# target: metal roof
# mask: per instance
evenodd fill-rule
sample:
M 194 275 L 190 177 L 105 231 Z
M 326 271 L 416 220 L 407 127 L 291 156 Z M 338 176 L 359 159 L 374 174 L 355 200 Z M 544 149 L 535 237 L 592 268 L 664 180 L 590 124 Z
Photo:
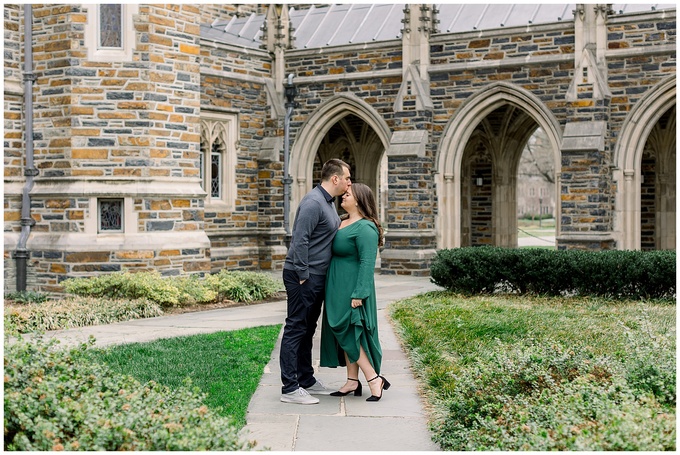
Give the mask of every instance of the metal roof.
M 320 48 L 328 46 L 381 41 L 401 38 L 405 4 L 333 4 L 326 6 L 297 10 L 291 7 L 289 13 L 294 31 L 295 40 L 293 44 L 295 48 Z M 437 16 L 439 33 L 457 33 L 517 26 L 541 24 L 572 20 L 575 4 L 446 4 L 435 5 L 439 12 Z M 266 16 L 254 14 L 244 17 L 234 17 L 201 25 L 201 37 L 239 46 L 255 48 L 260 47 L 262 34 L 261 28 Z M 613 4 L 612 9 L 615 15 L 676 8 L 676 4 Z

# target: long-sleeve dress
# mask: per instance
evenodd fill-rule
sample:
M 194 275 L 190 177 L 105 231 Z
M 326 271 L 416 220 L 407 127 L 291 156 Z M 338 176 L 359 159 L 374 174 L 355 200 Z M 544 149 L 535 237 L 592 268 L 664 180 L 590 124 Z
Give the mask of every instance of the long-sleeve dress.
M 345 366 L 344 351 L 352 364 L 358 360 L 360 351 L 359 346 L 363 347 L 372 366 L 379 374 L 382 358 L 382 352 L 378 336 L 376 295 L 374 277 L 374 271 L 378 245 L 378 231 L 374 223 L 365 219 L 361 219 L 343 228 L 339 229 L 334 239 L 332 247 L 333 256 L 326 276 L 326 290 L 322 321 L 320 352 L 320 366 L 327 367 Z M 351 299 L 363 299 L 363 305 L 352 309 Z

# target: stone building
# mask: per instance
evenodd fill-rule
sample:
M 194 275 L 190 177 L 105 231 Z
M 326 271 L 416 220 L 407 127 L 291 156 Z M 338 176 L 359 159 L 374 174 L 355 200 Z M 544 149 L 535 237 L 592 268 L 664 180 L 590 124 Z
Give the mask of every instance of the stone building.
M 676 5 L 565 4 L 561 5 L 353 4 L 314 6 L 192 4 L 4 5 L 4 287 L 58 292 L 64 278 L 125 270 L 157 270 L 166 275 L 202 274 L 223 269 L 280 269 L 286 252 L 286 238 L 298 201 L 317 181 L 322 161 L 339 156 L 353 165 L 353 179 L 370 185 L 378 195 L 387 238 L 380 261 L 382 273 L 425 275 L 436 249 L 485 244 L 517 247 L 517 167 L 524 145 L 538 127 L 546 133 L 555 162 L 556 240 L 559 249 L 675 249 Z M 289 80 L 297 91 L 294 105 L 286 106 L 285 88 Z M 284 141 L 288 117 L 290 144 Z

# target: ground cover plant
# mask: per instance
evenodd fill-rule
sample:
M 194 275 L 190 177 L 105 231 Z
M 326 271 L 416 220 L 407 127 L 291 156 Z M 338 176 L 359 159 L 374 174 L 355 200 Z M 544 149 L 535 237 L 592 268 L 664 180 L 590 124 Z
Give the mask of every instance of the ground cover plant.
M 675 411 L 676 405 L 675 306 L 664 302 L 636 301 L 615 301 L 591 298 L 562 299 L 504 295 L 466 296 L 448 292 L 438 292 L 403 300 L 390 306 L 390 313 L 414 364 L 413 370 L 425 380 L 427 397 L 433 406 L 432 431 L 443 450 L 630 450 L 651 451 L 676 449 Z
M 283 288 L 282 283 L 264 272 L 224 271 L 204 277 L 163 277 L 158 272 L 116 273 L 86 278 L 72 278 L 62 282 L 66 295 L 49 298 L 46 294 L 32 293 L 11 293 L 6 295 L 4 309 L 5 325 L 9 324 L 20 333 L 65 329 L 158 316 L 190 306 L 206 306 L 217 303 L 246 304 L 267 299 L 277 295 Z
M 170 388 L 153 381 L 142 383 L 131 376 L 115 373 L 104 364 L 94 361 L 89 353 L 91 346 L 84 344 L 77 348 L 63 349 L 39 338 L 27 342 L 20 336 L 13 343 L 5 343 L 4 360 L 4 450 L 41 451 L 85 450 L 90 451 L 136 450 L 152 451 L 235 450 L 247 450 L 252 446 L 241 437 L 231 418 L 221 416 L 204 403 L 204 397 L 195 389 L 186 384 L 180 387 Z
M 206 395 L 203 403 L 220 415 L 230 417 L 239 429 L 246 424 L 245 416 L 249 402 L 259 383 L 264 367 L 269 362 L 281 325 L 273 325 L 240 330 L 158 340 L 146 343 L 132 343 L 92 351 L 93 358 L 108 365 L 115 372 L 131 376 L 142 383 L 153 381 L 174 390 L 181 388 L 188 377 L 193 385 Z

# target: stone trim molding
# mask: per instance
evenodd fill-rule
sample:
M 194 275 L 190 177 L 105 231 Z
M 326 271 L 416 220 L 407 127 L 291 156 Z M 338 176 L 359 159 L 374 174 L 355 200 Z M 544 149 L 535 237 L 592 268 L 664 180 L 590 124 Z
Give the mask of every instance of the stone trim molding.
M 564 130 L 561 148 L 562 151 L 590 151 L 594 150 L 601 151 L 605 150 L 605 137 L 607 130 L 607 125 L 605 121 L 590 121 L 586 122 L 571 122 L 566 124 Z
M 283 142 L 284 138 L 280 136 L 275 136 L 273 137 L 266 137 L 263 139 L 258 157 L 258 160 L 262 162 L 280 162 L 281 151 L 285 148 Z
M 71 251 L 76 252 L 89 251 L 150 250 L 176 250 L 180 244 L 182 249 L 191 248 L 210 248 L 210 240 L 204 231 L 176 231 L 174 232 L 152 232 L 128 233 L 102 234 L 68 233 L 59 234 L 53 233 L 33 233 L 27 244 L 28 250 L 41 251 Z
M 39 197 L 53 197 L 56 193 L 61 197 L 114 197 L 119 196 L 142 197 L 146 196 L 161 197 L 167 196 L 176 197 L 196 197 L 201 198 L 205 197 L 205 193 L 201 187 L 199 179 L 165 180 L 160 178 L 150 179 L 139 179 L 135 180 L 110 178 L 93 180 L 86 180 L 78 178 L 70 179 L 63 179 L 51 178 L 47 180 L 36 180 L 30 196 Z
M 389 147 L 386 152 L 388 156 L 414 156 L 420 158 L 425 157 L 426 151 L 426 145 L 428 141 L 428 132 L 425 130 L 409 130 L 405 131 L 395 131 L 392 135 Z

